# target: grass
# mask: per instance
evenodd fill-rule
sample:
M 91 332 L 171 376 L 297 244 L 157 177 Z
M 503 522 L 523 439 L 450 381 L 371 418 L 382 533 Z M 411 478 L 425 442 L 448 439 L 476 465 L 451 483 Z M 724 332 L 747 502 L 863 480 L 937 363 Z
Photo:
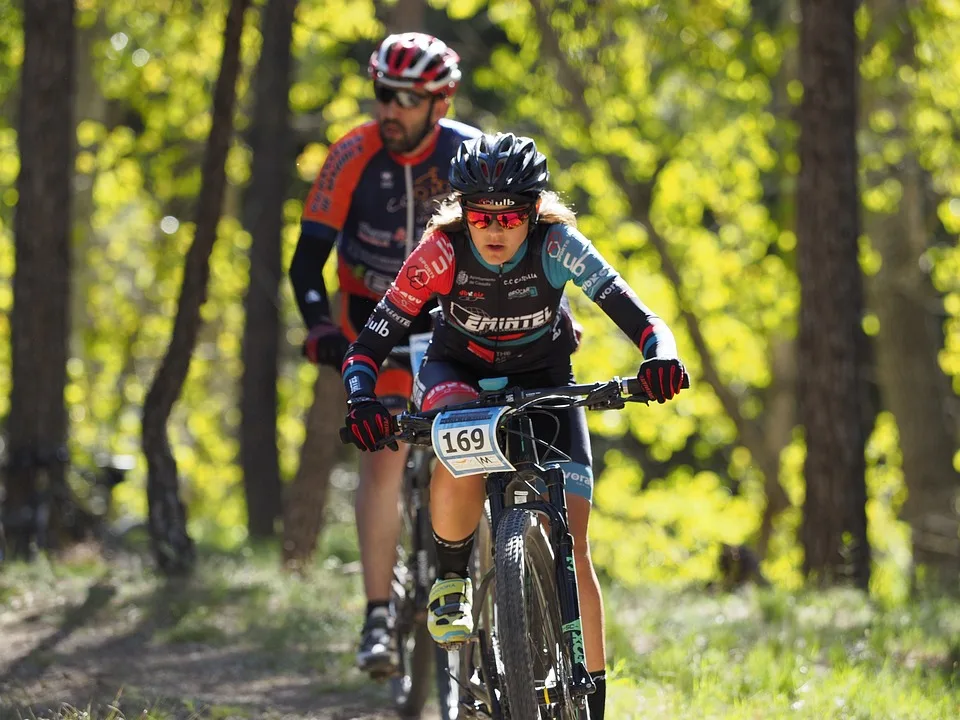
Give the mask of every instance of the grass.
M 94 707 L 90 705 L 80 709 L 66 703 L 57 709 L 48 713 L 21 715 L 17 720 L 71 720 L 174 720 L 183 713 L 172 708 L 165 709 L 156 704 L 132 714 L 126 714 L 117 706 L 120 701 L 119 696 L 115 703 L 102 707 Z M 224 705 L 212 706 L 198 706 L 188 703 L 181 709 L 189 713 L 187 717 L 191 720 L 237 720 L 251 717 L 248 710 Z
M 881 610 L 859 593 L 841 590 L 796 595 L 749 590 L 734 595 L 665 594 L 652 588 L 628 593 L 622 589 L 608 593 L 609 640 L 614 660 L 607 703 L 614 718 L 644 718 L 749 720 L 764 718 L 879 720 L 954 720 L 960 716 L 960 603 L 930 598 L 900 609 Z
M 630 590 L 614 587 L 606 591 L 609 665 L 608 719 L 726 720 L 788 718 L 799 720 L 955 720 L 960 717 L 960 602 L 931 596 L 899 608 L 883 608 L 849 589 L 795 594 L 749 588 L 734 594 L 666 591 L 652 586 Z M 113 567 L 89 558 L 53 565 L 43 560 L 31 566 L 7 565 L 0 575 L 0 597 L 12 609 L 38 596 L 57 596 L 43 613 L 55 622 L 64 621 L 94 586 L 109 586 L 113 591 L 91 609 L 90 623 L 119 613 L 148 620 L 157 625 L 151 642 L 167 644 L 240 645 L 256 655 L 259 668 L 323 674 L 317 692 L 366 689 L 367 681 L 352 669 L 352 656 L 362 604 L 358 575 L 343 572 L 336 555 L 318 563 L 310 579 L 293 577 L 279 572 L 274 548 L 228 554 L 205 552 L 194 578 L 170 585 L 137 564 Z M 152 697 L 146 690 L 128 688 L 122 703 L 80 710 L 67 706 L 38 717 L 59 720 L 150 720 L 261 717 L 249 708 L 143 700 Z

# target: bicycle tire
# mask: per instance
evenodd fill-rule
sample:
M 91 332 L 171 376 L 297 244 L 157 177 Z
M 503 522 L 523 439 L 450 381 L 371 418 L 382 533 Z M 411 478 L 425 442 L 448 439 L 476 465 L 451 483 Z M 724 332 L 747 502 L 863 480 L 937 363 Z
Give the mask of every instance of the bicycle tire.
M 540 720 L 541 716 L 537 687 L 547 682 L 551 673 L 565 700 L 567 677 L 564 646 L 560 629 L 559 609 L 556 601 L 555 570 L 552 550 L 533 511 L 511 508 L 504 513 L 496 532 L 496 585 L 495 589 L 499 645 L 504 668 L 503 683 L 511 720 Z M 562 702 L 563 718 L 577 718 L 579 713 L 572 703 Z M 539 647 L 535 653 L 533 643 Z

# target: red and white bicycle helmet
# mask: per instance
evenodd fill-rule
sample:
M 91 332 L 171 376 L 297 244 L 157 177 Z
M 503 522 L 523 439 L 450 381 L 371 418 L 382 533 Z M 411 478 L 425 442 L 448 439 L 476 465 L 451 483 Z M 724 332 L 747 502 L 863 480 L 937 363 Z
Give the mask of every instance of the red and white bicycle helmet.
M 413 32 L 389 35 L 371 56 L 368 71 L 374 82 L 393 88 L 423 90 L 431 94 L 450 96 L 455 92 L 461 78 L 459 66 L 459 55 L 442 41 L 428 34 Z

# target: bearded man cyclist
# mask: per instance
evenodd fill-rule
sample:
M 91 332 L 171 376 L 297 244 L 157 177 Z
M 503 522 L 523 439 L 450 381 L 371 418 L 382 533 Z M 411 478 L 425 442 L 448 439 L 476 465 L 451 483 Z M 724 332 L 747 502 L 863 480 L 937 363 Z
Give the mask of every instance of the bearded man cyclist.
M 447 194 L 449 162 L 464 139 L 478 136 L 478 129 L 445 118 L 461 77 L 458 54 L 437 38 L 420 32 L 389 35 L 371 56 L 368 67 L 376 97 L 375 120 L 360 126 L 332 145 L 306 201 L 302 217 L 301 234 L 289 271 L 298 306 L 309 331 L 303 351 L 312 362 L 340 369 L 345 352 L 418 241 L 432 210 L 432 200 Z M 356 663 L 361 670 L 381 674 L 393 672 L 399 660 L 393 637 L 389 603 L 396 545 L 400 530 L 398 507 L 406 451 L 361 456 L 355 508 L 367 607 Z M 395 412 L 405 408 L 413 388 L 410 367 L 385 367 L 375 387 L 385 406 Z M 333 320 L 321 271 L 334 245 L 337 249 L 340 296 L 339 319 Z M 427 315 L 415 322 L 398 315 L 391 320 L 403 329 L 397 339 L 403 339 L 411 332 L 430 331 Z
M 662 403 L 680 392 L 685 373 L 671 331 L 638 297 L 575 226 L 575 215 L 547 188 L 548 164 L 531 139 L 507 133 L 464 141 L 451 164 L 449 179 L 454 192 L 432 219 L 424 236 L 344 357 L 343 378 L 348 394 L 346 425 L 356 446 L 372 452 L 390 434 L 390 415 L 375 392 L 380 364 L 431 298 L 439 298 L 440 309 L 432 339 L 417 378 L 414 401 L 424 411 L 477 398 L 480 379 L 507 376 L 510 386 L 535 388 L 573 383 L 570 357 L 576 346 L 575 332 L 563 300 L 564 285 L 571 280 L 609 316 L 643 354 L 637 377 L 648 396 Z M 437 643 L 451 645 L 463 642 L 472 634 L 472 584 L 467 572 L 475 531 L 482 515 L 485 489 L 481 475 L 455 479 L 438 462 L 431 480 L 431 512 L 438 562 L 438 578 L 430 594 L 428 628 Z M 587 534 L 593 488 L 590 445 L 583 408 L 550 411 L 555 419 L 536 414 L 532 419 L 535 434 L 555 438 L 552 444 L 572 460 L 562 464 L 578 581 L 587 664 L 598 690 L 588 698 L 591 720 L 603 719 L 605 700 L 604 618 L 599 584 L 592 565 Z

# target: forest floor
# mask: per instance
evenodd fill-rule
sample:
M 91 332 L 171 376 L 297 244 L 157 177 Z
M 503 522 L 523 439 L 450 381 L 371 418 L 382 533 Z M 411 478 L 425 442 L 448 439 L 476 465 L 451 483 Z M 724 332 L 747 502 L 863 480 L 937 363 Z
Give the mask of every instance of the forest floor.
M 307 580 L 280 573 L 274 554 L 244 552 L 228 555 L 204 552 L 192 579 L 173 582 L 158 577 L 135 555 L 106 563 L 89 550 L 59 561 L 0 567 L 0 720 L 36 717 L 60 720 L 178 720 L 243 718 L 341 720 L 391 718 L 386 688 L 367 679 L 351 666 L 362 604 L 355 568 L 328 557 Z M 796 595 L 748 588 L 732 594 L 613 588 L 607 594 L 610 671 L 607 718 L 769 719 L 956 720 L 960 715 L 960 602 L 932 597 L 902 608 L 883 609 L 852 590 Z

